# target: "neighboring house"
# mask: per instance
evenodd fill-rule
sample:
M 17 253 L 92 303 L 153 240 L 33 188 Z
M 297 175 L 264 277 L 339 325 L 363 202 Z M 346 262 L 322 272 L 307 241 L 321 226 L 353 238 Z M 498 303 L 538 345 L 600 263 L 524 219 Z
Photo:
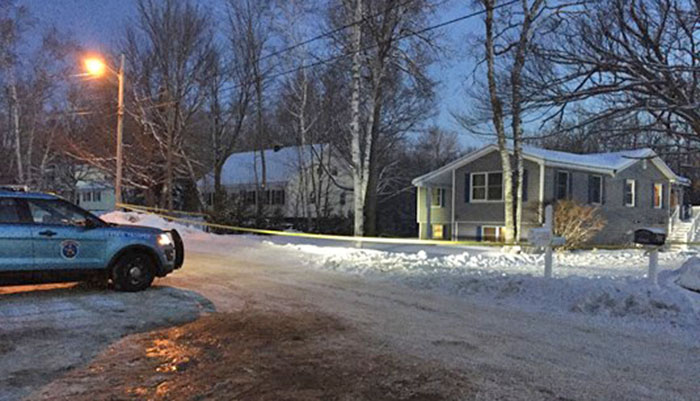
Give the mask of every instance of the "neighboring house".
M 266 174 L 266 188 L 260 192 L 256 190 L 262 183 L 262 159 L 259 151 L 235 153 L 228 157 L 222 169 L 221 175 L 222 187 L 232 200 L 248 210 L 251 216 L 258 201 L 262 203 L 262 207 L 267 215 L 276 215 L 290 220 L 301 219 L 313 219 L 319 217 L 347 216 L 352 209 L 352 179 L 341 161 L 337 158 L 328 145 L 308 145 L 304 147 L 296 146 L 264 150 Z M 213 207 L 214 183 L 212 172 L 197 183 L 205 197 L 208 207 Z
M 115 208 L 115 193 L 114 188 L 110 180 L 108 180 L 104 173 L 93 167 L 87 166 L 81 166 L 76 168 L 75 177 L 76 181 L 75 186 L 74 198 L 75 203 L 87 210 L 94 212 L 102 212 L 113 211 Z
M 523 150 L 524 167 L 523 192 L 523 238 L 527 237 L 528 229 L 543 224 L 543 207 L 560 199 L 571 199 L 580 203 L 596 205 L 607 222 L 606 227 L 591 242 L 600 244 L 628 242 L 632 230 L 644 227 L 652 227 L 668 230 L 683 201 L 684 189 L 690 184 L 688 180 L 675 174 L 650 148 L 599 154 L 575 154 L 525 146 Z M 417 218 L 420 238 L 503 241 L 504 220 L 503 181 L 501 158 L 497 145 L 489 145 L 464 156 L 438 169 L 413 180 L 413 184 L 417 187 Z

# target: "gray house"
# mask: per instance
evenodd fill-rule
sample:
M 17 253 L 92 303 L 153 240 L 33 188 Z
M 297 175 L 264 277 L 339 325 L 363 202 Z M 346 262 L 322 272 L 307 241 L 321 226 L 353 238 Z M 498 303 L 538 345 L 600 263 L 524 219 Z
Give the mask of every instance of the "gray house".
M 614 244 L 628 241 L 630 231 L 642 227 L 654 227 L 669 231 L 673 229 L 673 220 L 678 219 L 679 205 L 683 204 L 684 188 L 690 185 L 689 180 L 675 174 L 650 148 L 609 153 L 589 154 L 576 154 L 525 146 L 523 150 L 524 165 L 523 218 L 523 231 L 525 239 L 528 229 L 543 224 L 543 207 L 560 199 L 571 199 L 581 203 L 597 205 L 608 224 L 592 241 L 599 244 Z M 503 240 L 504 219 L 503 178 L 501 160 L 497 145 L 489 145 L 464 156 L 438 169 L 413 180 L 413 184 L 417 187 L 417 217 L 420 238 L 497 241 Z

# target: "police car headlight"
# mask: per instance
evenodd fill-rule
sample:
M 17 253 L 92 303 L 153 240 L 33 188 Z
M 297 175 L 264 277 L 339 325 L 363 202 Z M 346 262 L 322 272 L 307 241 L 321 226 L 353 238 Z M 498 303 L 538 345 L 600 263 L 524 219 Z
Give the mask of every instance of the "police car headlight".
M 173 245 L 173 241 L 172 237 L 170 233 L 163 233 L 161 234 L 160 234 L 157 241 L 160 246 L 166 246 Z

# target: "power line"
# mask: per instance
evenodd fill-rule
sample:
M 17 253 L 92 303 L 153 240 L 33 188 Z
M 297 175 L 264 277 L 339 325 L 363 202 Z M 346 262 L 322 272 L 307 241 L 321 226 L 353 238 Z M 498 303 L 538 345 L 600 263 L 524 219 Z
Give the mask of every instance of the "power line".
M 305 64 L 297 67 L 264 77 L 259 78 L 262 80 L 267 80 L 274 79 L 310 68 L 330 63 L 330 62 L 354 55 L 354 54 L 375 48 L 393 41 L 399 41 L 413 36 L 420 35 L 427 32 L 447 26 L 478 16 L 488 11 L 484 9 L 457 17 L 419 30 L 407 33 L 396 38 L 384 41 L 345 53 L 334 56 L 311 63 Z M 228 91 L 237 89 L 247 85 L 251 85 L 256 82 L 252 80 L 226 88 L 222 88 L 221 91 Z M 491 9 L 495 10 L 507 7 L 519 2 L 519 0 L 513 0 L 496 6 Z
M 400 3 L 394 4 L 374 14 L 364 17 L 359 20 L 353 21 L 332 30 L 321 33 L 313 37 L 291 45 L 288 47 L 272 52 L 265 55 L 256 60 L 257 62 L 279 55 L 324 38 L 329 37 L 335 34 L 379 16 L 380 16 L 396 8 L 410 4 L 417 0 L 410 0 Z
M 487 13 L 486 9 L 470 13 L 415 31 L 400 35 L 399 37 L 369 45 L 364 47 L 314 62 L 302 65 L 297 67 L 260 78 L 261 81 L 273 80 L 277 78 L 297 72 L 329 63 L 355 54 L 361 52 L 375 48 L 393 41 L 398 41 L 457 23 Z M 262 56 L 259 60 L 281 54 L 292 49 L 313 41 L 318 40 L 324 36 L 330 35 L 359 24 L 372 17 L 368 16 L 359 21 L 354 21 L 336 29 L 298 43 L 280 51 Z M 244 86 L 255 84 L 255 80 L 251 80 L 243 83 L 233 85 L 219 90 L 222 92 L 238 89 Z M 493 10 L 508 7 L 518 2 L 520 0 L 513 0 L 493 7 Z M 149 109 L 156 108 L 168 105 L 173 102 L 166 102 L 146 107 Z M 404 5 L 416 0 L 409 0 L 399 5 Z M 378 13 L 373 15 L 374 16 L 382 15 Z M 391 8 L 384 10 L 388 12 Z

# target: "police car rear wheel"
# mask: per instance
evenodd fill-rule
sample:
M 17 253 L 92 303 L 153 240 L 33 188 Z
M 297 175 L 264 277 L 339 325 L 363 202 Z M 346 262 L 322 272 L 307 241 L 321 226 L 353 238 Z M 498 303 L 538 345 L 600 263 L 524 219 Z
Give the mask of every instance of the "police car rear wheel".
M 131 292 L 142 291 L 150 286 L 154 278 L 154 272 L 153 263 L 149 255 L 141 252 L 129 252 L 120 258 L 113 269 L 112 278 L 116 290 Z

